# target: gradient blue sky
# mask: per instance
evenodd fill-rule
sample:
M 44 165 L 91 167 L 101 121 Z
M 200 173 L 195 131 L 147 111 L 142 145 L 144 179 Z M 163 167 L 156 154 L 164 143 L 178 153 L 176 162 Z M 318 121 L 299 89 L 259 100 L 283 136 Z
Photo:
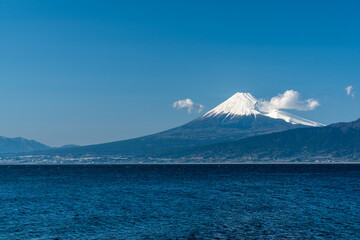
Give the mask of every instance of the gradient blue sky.
M 144 135 L 177 126 L 193 119 L 200 114 L 187 114 L 186 110 L 174 110 L 171 106 L 174 101 L 187 98 L 204 105 L 209 110 L 236 92 L 250 92 L 258 98 L 268 99 L 289 89 L 297 90 L 306 98 L 314 98 L 320 100 L 321 106 L 311 111 L 293 113 L 326 124 L 341 121 L 350 121 L 360 118 L 360 1 L 133 1 L 65 1 L 33 1 L 0 0 L 0 112 L 0 135 L 11 137 L 20 136 L 37 140 L 52 146 L 74 143 L 83 145 L 124 139 Z M 351 84 L 358 93 L 354 98 L 346 96 L 344 88 Z

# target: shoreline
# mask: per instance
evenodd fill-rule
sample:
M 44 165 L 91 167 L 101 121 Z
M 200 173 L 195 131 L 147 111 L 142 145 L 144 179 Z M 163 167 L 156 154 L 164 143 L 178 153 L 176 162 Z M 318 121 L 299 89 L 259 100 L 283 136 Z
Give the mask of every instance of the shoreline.
M 360 162 L 327 162 L 325 163 L 317 162 L 264 162 L 260 163 L 258 162 L 249 162 L 245 163 L 48 163 L 50 164 L 42 163 L 0 163 L 0 166 L 77 166 L 75 165 L 84 166 L 99 166 L 104 165 L 102 166 L 115 165 L 144 165 L 142 166 L 149 165 L 360 165 Z

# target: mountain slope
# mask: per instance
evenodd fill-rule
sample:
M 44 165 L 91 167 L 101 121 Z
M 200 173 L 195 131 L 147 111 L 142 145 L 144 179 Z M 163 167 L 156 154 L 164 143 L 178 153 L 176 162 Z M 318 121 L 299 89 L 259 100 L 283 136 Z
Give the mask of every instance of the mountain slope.
M 77 155 L 86 154 L 95 154 L 99 155 L 110 154 L 119 154 L 135 156 L 145 156 L 149 154 L 160 153 L 174 149 L 178 149 L 184 147 L 199 146 L 231 140 L 236 140 L 252 136 L 308 126 L 320 126 L 320 124 L 285 113 L 279 111 L 278 115 L 271 116 L 260 111 L 257 106 L 258 102 L 250 93 L 237 93 L 215 108 L 198 118 L 184 125 L 159 133 L 143 137 L 121 141 L 95 145 L 65 149 L 60 149 L 52 151 L 53 154 L 73 154 Z
M 29 152 L 43 150 L 47 150 L 51 148 L 43 144 L 33 140 L 28 140 L 20 137 L 14 138 L 0 137 L 0 153 L 12 153 Z
M 302 128 L 247 138 L 237 141 L 227 142 L 184 150 L 170 152 L 161 156 L 162 157 L 178 159 L 197 159 L 197 161 L 203 161 L 208 162 L 214 161 L 218 162 L 225 161 L 235 162 L 256 161 L 299 161 L 303 162 L 310 161 L 360 161 L 360 119 L 353 122 L 333 124 L 325 127 L 311 128 Z

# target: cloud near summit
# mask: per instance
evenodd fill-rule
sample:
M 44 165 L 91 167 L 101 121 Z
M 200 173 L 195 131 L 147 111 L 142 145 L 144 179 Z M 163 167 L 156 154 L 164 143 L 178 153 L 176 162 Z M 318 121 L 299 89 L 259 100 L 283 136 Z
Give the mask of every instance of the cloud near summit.
M 355 95 L 354 89 L 353 86 L 349 86 L 345 88 L 346 94 L 348 96 L 354 97 Z
M 310 99 L 305 100 L 301 100 L 299 92 L 292 90 L 288 90 L 283 93 L 279 94 L 271 99 L 270 101 L 265 101 L 265 100 L 261 102 L 261 107 L 262 107 L 264 111 L 269 111 L 279 109 L 291 109 L 304 111 L 313 110 L 321 104 L 315 99 L 310 98 Z
M 186 108 L 188 113 L 200 113 L 205 107 L 202 105 L 194 102 L 190 99 L 185 99 L 183 100 L 179 100 L 174 102 L 172 106 L 173 108 L 178 109 Z

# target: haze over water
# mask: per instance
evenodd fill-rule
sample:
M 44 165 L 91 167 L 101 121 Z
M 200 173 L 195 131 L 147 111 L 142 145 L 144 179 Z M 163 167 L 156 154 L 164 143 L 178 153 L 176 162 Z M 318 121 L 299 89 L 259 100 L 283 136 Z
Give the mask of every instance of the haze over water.
M 360 239 L 360 165 L 112 165 L 28 166 L 0 166 L 0 239 L 186 239 L 277 239 L 281 238 L 302 239 L 323 239 L 331 237 L 337 239 Z

